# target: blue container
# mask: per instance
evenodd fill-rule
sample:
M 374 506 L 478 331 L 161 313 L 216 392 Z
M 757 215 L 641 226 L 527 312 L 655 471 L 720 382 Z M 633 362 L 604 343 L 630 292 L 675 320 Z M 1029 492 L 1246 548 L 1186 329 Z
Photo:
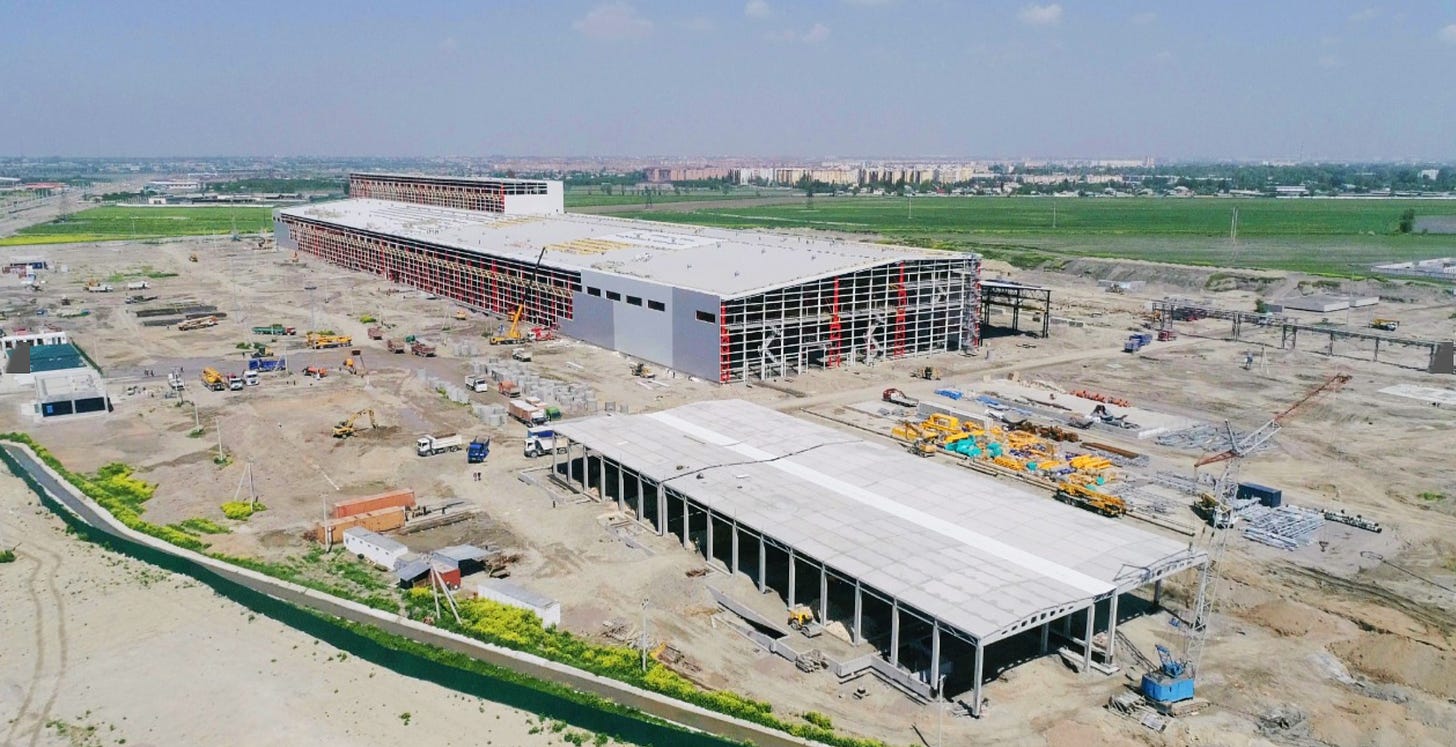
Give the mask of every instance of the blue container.
M 1191 675 L 1185 674 L 1171 676 L 1161 671 L 1144 674 L 1141 681 L 1141 693 L 1150 700 L 1160 703 L 1174 703 L 1194 698 L 1194 681 Z
M 1241 501 L 1253 499 L 1257 499 L 1261 505 L 1277 509 L 1282 503 L 1282 490 L 1253 483 L 1238 483 L 1236 491 L 1236 499 Z

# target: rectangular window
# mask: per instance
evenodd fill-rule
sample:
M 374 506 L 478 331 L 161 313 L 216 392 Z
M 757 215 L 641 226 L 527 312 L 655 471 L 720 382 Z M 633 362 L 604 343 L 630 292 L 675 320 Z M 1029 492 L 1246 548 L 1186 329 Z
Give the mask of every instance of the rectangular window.
M 609 300 L 614 301 L 621 301 L 623 296 L 618 292 L 608 290 L 606 292 L 606 296 Z
M 601 289 L 593 287 L 586 287 L 587 294 L 591 296 L 600 297 L 602 293 Z
M 716 315 L 710 312 L 700 310 L 695 312 L 696 319 L 699 321 L 709 323 L 716 323 Z
M 629 295 L 626 299 L 627 303 L 631 305 L 638 306 L 642 306 L 643 302 L 643 298 Z
M 649 309 L 656 311 L 665 311 L 665 304 L 658 301 L 648 300 L 647 303 Z

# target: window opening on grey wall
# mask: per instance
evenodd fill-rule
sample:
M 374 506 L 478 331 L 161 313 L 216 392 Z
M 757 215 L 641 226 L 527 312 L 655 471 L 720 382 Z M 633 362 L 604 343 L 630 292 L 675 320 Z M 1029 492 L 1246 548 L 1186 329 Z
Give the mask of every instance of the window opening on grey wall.
M 614 301 L 621 301 L 622 297 L 621 293 L 613 291 L 606 291 L 606 296 L 609 300 Z
M 626 298 L 626 302 L 631 305 L 638 306 L 643 306 L 643 299 L 640 297 L 628 295 Z
M 598 297 L 602 296 L 602 292 L 600 288 L 592 287 L 588 286 L 586 289 L 588 295 Z
M 698 310 L 695 314 L 697 320 L 703 322 L 712 323 L 716 323 L 716 315 L 710 312 Z
M 663 302 L 651 300 L 648 300 L 647 303 L 648 308 L 655 311 L 665 311 L 665 305 Z

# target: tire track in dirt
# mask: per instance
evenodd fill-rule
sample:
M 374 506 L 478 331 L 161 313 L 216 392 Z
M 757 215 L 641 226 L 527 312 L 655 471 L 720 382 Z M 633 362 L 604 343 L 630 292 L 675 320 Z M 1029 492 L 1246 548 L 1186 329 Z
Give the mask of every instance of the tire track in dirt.
M 31 733 L 30 746 L 36 745 L 43 733 L 43 726 L 47 722 L 61 692 L 61 682 L 67 670 L 69 661 L 69 638 L 66 627 L 66 616 L 65 603 L 55 576 L 61 565 L 61 557 L 52 551 L 42 548 L 36 548 L 38 555 L 45 556 L 49 563 L 49 570 L 43 575 L 47 593 L 53 606 L 55 655 L 56 659 L 50 694 L 37 715 L 35 725 Z
M 31 617 L 35 625 L 34 648 L 35 659 L 30 679 L 24 696 L 5 734 L 3 744 L 14 744 L 14 737 L 24 721 L 33 701 L 44 670 L 45 649 L 44 626 L 39 593 L 36 589 L 36 583 L 42 568 L 41 560 L 30 555 L 28 550 L 24 551 L 16 550 L 18 558 L 29 561 L 32 567 L 24 585 L 27 600 L 31 608 Z

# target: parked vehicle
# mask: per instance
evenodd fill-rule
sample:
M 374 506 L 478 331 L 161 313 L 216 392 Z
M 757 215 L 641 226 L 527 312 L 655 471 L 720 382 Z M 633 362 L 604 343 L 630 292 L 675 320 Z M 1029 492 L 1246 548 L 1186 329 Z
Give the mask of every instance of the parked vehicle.
M 273 325 L 259 326 L 252 327 L 253 334 L 278 336 L 287 335 L 296 335 L 296 328 L 279 324 L 271 324 Z
M 529 458 L 534 458 L 555 452 L 560 453 L 565 453 L 567 447 L 563 439 L 558 446 L 558 440 L 554 431 L 550 426 L 543 427 L 528 427 L 526 433 L 523 454 Z
M 466 386 L 472 391 L 477 393 L 488 392 L 491 388 L 491 379 L 486 376 L 467 376 L 465 380 Z
M 422 457 L 436 455 L 450 451 L 460 451 L 464 444 L 462 437 L 457 434 L 450 434 L 441 436 L 427 435 L 417 438 L 417 454 Z
M 508 404 L 508 411 L 511 417 L 528 426 L 546 424 L 549 419 L 544 409 L 532 405 L 521 399 L 511 399 Z
M 386 346 L 389 352 L 397 354 L 402 354 L 407 351 L 407 347 L 403 341 L 393 337 L 386 342 Z
M 467 449 L 467 461 L 472 464 L 484 462 L 489 455 L 490 439 L 487 438 L 483 441 L 476 439 L 471 441 Z

